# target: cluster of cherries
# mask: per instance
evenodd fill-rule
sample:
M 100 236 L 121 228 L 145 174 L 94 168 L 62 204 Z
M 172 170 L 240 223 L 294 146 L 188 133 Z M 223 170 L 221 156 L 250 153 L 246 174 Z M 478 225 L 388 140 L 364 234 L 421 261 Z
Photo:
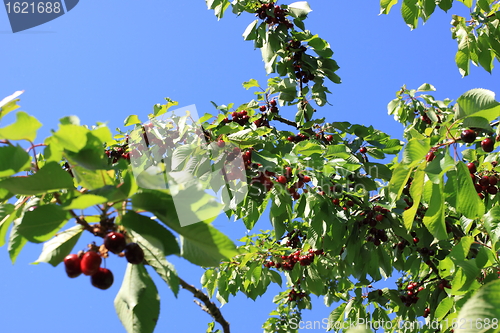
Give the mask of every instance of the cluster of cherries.
M 279 109 L 278 109 L 276 100 L 275 99 L 271 99 L 268 104 L 259 106 L 259 110 L 262 112 L 264 112 L 268 110 L 272 113 L 278 113 Z
M 424 290 L 423 286 L 416 282 L 410 282 L 407 286 L 405 291 L 402 292 L 405 294 L 400 295 L 400 298 L 403 303 L 408 307 L 418 302 L 419 298 L 418 296 L 417 296 L 420 291 Z
M 498 173 L 491 173 L 490 175 L 484 174 L 480 177 L 475 175 L 477 169 L 474 163 L 471 162 L 467 164 L 473 183 L 475 187 L 476 191 L 481 199 L 484 199 L 485 196 L 489 194 L 495 195 L 498 193 L 498 189 L 497 185 L 499 181 Z
M 293 270 L 294 266 L 298 263 L 302 266 L 307 266 L 311 264 L 314 260 L 315 255 L 321 255 L 325 252 L 321 249 L 316 250 L 311 249 L 305 254 L 301 254 L 300 250 L 293 252 L 288 255 L 282 255 L 280 261 L 269 260 L 263 264 L 265 268 L 275 267 L 278 269 L 283 268 L 281 269 L 286 270 L 290 271 Z
M 125 145 L 106 150 L 105 151 L 106 156 L 110 159 L 111 159 L 113 164 L 118 162 L 118 160 L 122 158 L 128 161 L 130 161 L 130 154 L 127 150 L 127 144 L 125 144 Z
M 279 5 L 275 6 L 273 2 L 269 3 L 265 3 L 260 6 L 256 11 L 256 16 L 263 20 L 270 25 L 281 25 L 285 26 L 290 29 L 293 28 L 293 24 L 286 18 L 288 11 L 284 9 L 282 9 Z
M 476 139 L 477 135 L 475 131 L 471 129 L 466 129 L 461 132 L 461 140 L 466 143 L 473 143 Z M 481 146 L 484 152 L 492 152 L 494 148 L 494 142 L 492 138 L 488 137 L 481 141 Z
M 66 274 L 71 278 L 75 278 L 82 274 L 86 275 L 91 277 L 91 284 L 96 288 L 104 290 L 110 288 L 114 281 L 113 273 L 108 269 L 101 267 L 102 259 L 100 254 L 92 249 L 82 254 L 70 254 L 65 257 L 64 262 Z M 143 262 L 144 258 L 144 252 L 137 243 L 126 243 L 125 237 L 122 233 L 114 232 L 109 232 L 104 239 L 104 247 L 110 252 L 126 257 L 127 261 L 132 264 L 139 264 Z M 121 255 L 122 251 L 125 254 Z
M 248 122 L 250 118 L 248 115 L 248 112 L 245 110 L 241 111 L 235 111 L 231 113 L 231 119 L 230 119 L 227 117 L 223 119 L 223 123 L 226 123 L 235 122 L 242 126 L 243 126 L 248 123 Z
M 309 137 L 302 133 L 298 133 L 297 135 L 293 136 L 288 136 L 287 139 L 290 142 L 296 143 L 310 139 L 309 138 Z
M 307 49 L 305 46 L 301 45 L 300 41 L 295 40 L 291 40 L 288 46 L 284 47 L 287 50 L 293 49 L 298 50 L 293 53 L 292 59 L 293 57 L 293 66 L 295 73 L 296 78 L 303 83 L 307 83 L 310 81 L 314 80 L 315 76 L 311 72 L 307 71 L 302 68 L 302 57 Z
M 288 295 L 288 301 L 290 302 L 299 300 L 307 296 L 308 295 L 304 292 L 298 292 L 294 289 L 292 289 Z

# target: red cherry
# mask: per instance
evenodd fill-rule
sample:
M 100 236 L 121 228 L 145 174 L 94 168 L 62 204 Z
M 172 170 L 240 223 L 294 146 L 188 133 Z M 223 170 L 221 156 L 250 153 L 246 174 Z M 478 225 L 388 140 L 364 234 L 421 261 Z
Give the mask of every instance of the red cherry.
M 350 200 L 346 202 L 347 206 L 351 207 L 354 206 L 354 202 L 351 200 Z
M 224 140 L 219 140 L 217 143 L 218 147 L 222 148 L 226 145 L 225 144 Z
M 468 163 L 467 166 L 469 170 L 470 173 L 473 174 L 477 171 L 476 166 L 474 163 Z
M 116 232 L 109 232 L 104 239 L 104 246 L 111 252 L 117 254 L 123 251 L 126 245 L 126 242 L 125 237 L 123 234 Z
M 333 135 L 327 135 L 325 138 L 326 140 L 330 142 L 333 141 Z
M 276 106 L 276 104 L 277 104 L 275 99 L 274 99 L 270 101 L 270 105 L 272 106 Z
M 475 141 L 476 137 L 476 132 L 470 129 L 469 129 L 462 131 L 461 136 L 462 141 L 466 143 L 471 143 Z
M 367 152 L 367 148 L 365 147 L 361 147 L 359 150 L 360 153 L 365 154 Z
M 493 186 L 497 184 L 498 182 L 498 178 L 495 176 L 493 175 L 489 177 L 489 184 Z
M 339 205 L 340 204 L 340 200 L 337 198 L 336 198 L 332 200 L 332 203 L 336 205 Z
M 479 180 L 479 184 L 482 186 L 486 186 L 485 187 L 489 185 L 490 183 L 489 177 L 488 176 L 484 176 Z
M 286 184 L 287 180 L 287 178 L 285 176 L 281 175 L 277 178 L 277 181 L 282 184 Z
M 265 105 L 261 105 L 263 106 L 260 106 L 259 110 L 262 111 L 266 111 L 266 109 L 267 109 Z
M 487 192 L 490 194 L 495 195 L 499 192 L 498 191 L 497 187 L 493 186 L 489 186 L 487 189 Z
M 130 243 L 126 245 L 125 250 L 125 256 L 128 262 L 132 264 L 139 264 L 143 262 L 144 258 L 144 253 L 141 247 L 136 243 Z
M 418 243 L 419 242 L 419 238 L 415 237 L 414 236 L 413 241 L 414 243 Z
M 384 218 L 384 216 L 380 214 L 376 216 L 375 219 L 379 222 L 381 222 Z
M 298 200 L 300 198 L 300 194 L 296 192 L 295 191 L 292 195 L 292 196 L 294 200 Z
M 304 176 L 303 178 L 303 182 L 305 182 L 306 183 L 310 181 L 312 179 L 308 176 Z
M 74 278 L 78 276 L 82 273 L 81 268 L 81 260 L 77 254 L 71 254 L 66 256 L 64 260 L 65 270 L 69 278 Z
M 492 139 L 491 138 L 487 138 L 481 141 L 481 146 L 484 152 L 492 152 L 494 149 L 494 143 Z
M 99 270 L 102 260 L 101 256 L 96 252 L 92 251 L 87 251 L 83 256 L 81 260 L 81 270 L 84 275 L 93 275 Z
M 239 112 L 232 112 L 231 116 L 232 116 L 233 119 L 239 118 Z
M 427 162 L 431 162 L 435 157 L 435 156 L 434 152 L 430 151 L 432 152 L 428 152 L 425 158 Z
M 99 268 L 99 269 L 96 273 L 91 276 L 91 284 L 95 287 L 102 290 L 106 290 L 106 289 L 110 288 L 114 281 L 114 278 L 112 273 L 109 269 L 105 268 Z

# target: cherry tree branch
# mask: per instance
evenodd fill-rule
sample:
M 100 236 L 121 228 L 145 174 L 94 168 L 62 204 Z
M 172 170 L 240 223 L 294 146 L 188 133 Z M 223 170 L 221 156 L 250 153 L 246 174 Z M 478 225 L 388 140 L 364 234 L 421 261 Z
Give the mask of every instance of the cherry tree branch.
M 203 292 L 192 285 L 188 284 L 188 283 L 179 277 L 179 281 L 182 288 L 187 290 L 191 292 L 194 297 L 202 301 L 202 303 L 196 300 L 193 301 L 200 306 L 202 310 L 206 312 L 218 323 L 222 326 L 224 333 L 230 333 L 230 324 L 224 318 L 218 307 L 212 302 L 211 302 L 209 297 Z

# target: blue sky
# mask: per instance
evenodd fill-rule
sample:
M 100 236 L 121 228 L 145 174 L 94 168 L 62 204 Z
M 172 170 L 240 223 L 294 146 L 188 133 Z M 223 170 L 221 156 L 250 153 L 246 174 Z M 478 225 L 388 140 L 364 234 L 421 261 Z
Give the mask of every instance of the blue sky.
M 234 103 L 238 105 L 253 99 L 253 93 L 243 89 L 241 83 L 253 77 L 264 84 L 266 78 L 259 50 L 255 51 L 251 42 L 244 42 L 241 35 L 254 16 L 247 14 L 237 18 L 230 14 L 219 23 L 202 0 L 168 2 L 107 0 L 103 1 L 81 1 L 72 11 L 53 21 L 26 31 L 12 34 L 5 11 L 0 10 L 0 37 L 2 48 L 0 55 L 0 99 L 18 90 L 25 90 L 20 103 L 21 109 L 38 118 L 44 125 L 37 140 L 41 142 L 65 115 L 77 115 L 85 125 L 107 122 L 112 130 L 121 126 L 127 115 L 135 114 L 145 121 L 154 104 L 164 102 L 164 96 L 179 101 L 180 106 L 195 104 L 200 114 L 215 111 L 210 101 L 220 104 Z M 497 72 L 492 75 L 474 67 L 469 77 L 461 78 L 454 62 L 456 42 L 451 39 L 450 24 L 452 13 L 466 13 L 466 7 L 459 3 L 446 14 L 438 11 L 426 25 L 412 31 L 404 24 L 397 5 L 389 16 L 378 16 L 378 1 L 370 1 L 368 5 L 353 5 L 352 1 L 310 0 L 312 10 L 305 26 L 329 42 L 340 68 L 338 72 L 344 83 L 331 86 L 330 105 L 318 110 L 317 116 L 326 117 L 328 121 L 348 121 L 372 126 L 402 139 L 402 127 L 387 115 L 386 106 L 403 84 L 414 89 L 426 81 L 437 88 L 436 97 L 454 99 L 467 90 L 480 87 L 498 91 L 500 81 Z M 2 332 L 66 332 L 81 333 L 96 330 L 104 332 L 124 332 L 113 307 L 113 300 L 120 286 L 126 262 L 116 257 L 109 259 L 106 266 L 115 273 L 115 284 L 105 292 L 92 287 L 87 277 L 67 279 L 62 266 L 55 268 L 47 264 L 29 265 L 38 258 L 42 245 L 27 244 L 14 266 L 10 263 L 6 246 L 0 249 L 1 284 L 0 319 Z M 177 301 L 162 280 L 155 279 L 161 296 L 161 313 L 156 332 L 204 332 L 211 318 L 194 304 L 192 295 L 182 290 Z M 231 322 L 233 332 L 256 333 L 274 307 L 271 294 L 253 301 L 239 295 L 222 308 L 223 315 Z M 171 258 L 183 279 L 198 286 L 202 270 L 182 260 Z M 241 222 L 230 222 L 222 216 L 215 221 L 215 226 L 235 239 L 243 235 L 245 230 Z M 313 311 L 305 312 L 306 320 L 320 320 L 330 313 L 320 299 L 315 301 Z M 74 251 L 81 249 L 94 238 L 84 235 Z M 270 226 L 265 216 L 255 229 L 266 229 Z M 292 117 L 295 110 L 291 108 L 284 114 Z M 4 125 L 13 119 L 11 115 L 4 119 Z

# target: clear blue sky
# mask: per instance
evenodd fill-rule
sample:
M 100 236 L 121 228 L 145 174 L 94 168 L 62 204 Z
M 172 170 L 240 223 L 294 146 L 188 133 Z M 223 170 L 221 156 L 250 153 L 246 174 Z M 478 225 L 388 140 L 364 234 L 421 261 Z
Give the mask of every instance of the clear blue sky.
M 180 106 L 195 104 L 199 113 L 214 112 L 211 101 L 221 104 L 248 102 L 254 95 L 242 88 L 241 83 L 251 78 L 264 82 L 266 77 L 259 51 L 254 51 L 252 42 L 243 42 L 241 35 L 253 16 L 246 13 L 238 18 L 230 14 L 219 23 L 202 0 L 170 1 L 82 1 L 70 12 L 55 20 L 24 32 L 12 34 L 5 11 L 0 9 L 0 99 L 18 90 L 26 90 L 21 97 L 21 109 L 38 118 L 45 125 L 40 132 L 39 142 L 57 127 L 58 119 L 67 115 L 78 115 L 83 123 L 108 122 L 111 129 L 122 126 L 126 115 L 136 114 L 145 121 L 154 104 L 163 103 L 166 96 L 179 101 Z M 328 121 L 349 121 L 373 126 L 398 138 L 402 138 L 402 129 L 387 113 L 386 106 L 403 83 L 413 89 L 426 82 L 436 85 L 438 98 L 456 98 L 465 91 L 479 86 L 499 92 L 500 82 L 498 72 L 491 75 L 481 69 L 473 68 L 470 76 L 462 79 L 454 63 L 457 42 L 451 39 L 450 24 L 452 13 L 465 13 L 465 8 L 460 2 L 447 14 L 438 11 L 425 26 L 412 31 L 405 25 L 396 6 L 390 16 L 378 16 L 378 1 L 370 1 L 368 5 L 356 5 L 351 1 L 310 0 L 312 10 L 305 26 L 328 41 L 341 68 L 338 72 L 344 82 L 340 85 L 331 85 L 330 105 L 319 110 L 317 116 L 326 116 Z M 5 333 L 44 332 L 64 333 L 111 332 L 124 332 L 113 307 L 113 300 L 120 286 L 126 262 L 116 257 L 109 259 L 106 266 L 115 273 L 115 283 L 107 292 L 91 287 L 88 277 L 67 278 L 62 265 L 56 268 L 47 264 L 29 265 L 38 258 L 42 245 L 27 244 L 14 266 L 10 263 L 6 245 L 0 251 L 0 330 Z M 204 332 L 211 318 L 194 304 L 192 295 L 182 290 L 177 301 L 163 281 L 156 279 L 161 298 L 161 313 L 156 332 Z M 221 309 L 236 333 L 257 333 L 274 306 L 271 295 L 253 301 L 240 294 Z M 183 278 L 198 286 L 202 270 L 182 260 L 171 258 Z M 242 222 L 233 223 L 220 216 L 214 225 L 235 239 L 245 233 Z M 303 313 L 306 320 L 321 320 L 333 310 L 324 307 L 322 300 L 318 298 L 312 311 Z M 84 235 L 75 252 L 93 240 L 91 236 Z M 270 226 L 265 216 L 256 228 L 266 229 Z M 3 125 L 13 120 L 12 115 L 4 120 Z M 292 117 L 293 108 L 285 114 Z

